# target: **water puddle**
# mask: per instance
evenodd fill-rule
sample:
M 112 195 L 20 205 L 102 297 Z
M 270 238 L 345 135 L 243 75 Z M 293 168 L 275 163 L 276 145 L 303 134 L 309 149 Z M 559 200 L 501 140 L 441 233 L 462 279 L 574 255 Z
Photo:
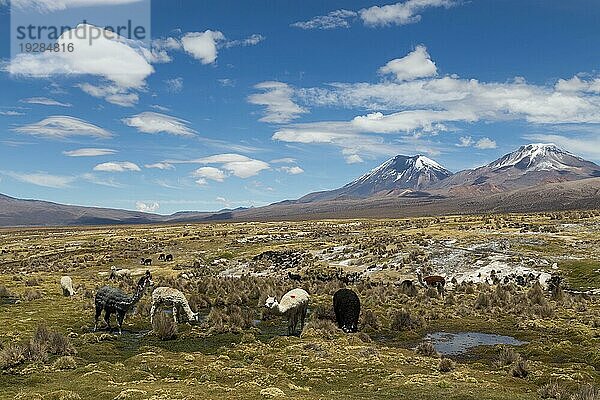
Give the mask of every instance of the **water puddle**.
M 518 346 L 528 343 L 520 340 L 513 337 L 500 335 L 475 332 L 461 332 L 457 333 L 435 332 L 426 335 L 424 339 L 431 341 L 437 352 L 443 355 L 459 355 L 465 353 L 471 349 L 478 346 L 491 346 L 503 344 L 508 345 Z

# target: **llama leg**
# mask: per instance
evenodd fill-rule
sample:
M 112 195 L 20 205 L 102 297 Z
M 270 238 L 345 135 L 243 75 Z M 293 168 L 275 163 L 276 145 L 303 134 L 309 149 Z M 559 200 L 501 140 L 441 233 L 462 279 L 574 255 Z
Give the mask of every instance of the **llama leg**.
M 118 313 L 117 315 L 117 319 L 119 330 L 119 335 L 123 334 L 122 333 L 122 326 L 125 315 L 125 313 Z
M 107 328 L 110 334 L 111 329 L 110 322 L 110 318 L 111 314 L 109 312 L 105 310 L 105 314 L 104 319 L 107 326 Z
M 301 319 L 301 331 L 303 331 L 305 320 L 307 313 L 307 305 L 305 305 L 302 310 Z
M 177 324 L 178 320 L 177 319 L 177 307 L 175 304 L 172 309 L 173 319 L 175 324 Z
M 94 332 L 97 330 L 98 320 L 101 315 L 102 309 L 102 307 L 98 305 L 96 305 L 95 314 L 95 321 Z
M 153 318 L 155 314 L 156 309 L 156 305 L 153 303 L 151 307 L 150 313 L 151 325 L 152 327 L 153 325 Z

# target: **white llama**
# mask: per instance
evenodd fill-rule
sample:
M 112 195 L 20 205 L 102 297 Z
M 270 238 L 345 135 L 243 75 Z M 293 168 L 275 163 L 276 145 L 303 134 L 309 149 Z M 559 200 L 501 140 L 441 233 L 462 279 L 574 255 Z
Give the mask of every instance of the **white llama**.
M 310 298 L 309 294 L 305 290 L 298 288 L 291 290 L 284 295 L 278 303 L 275 297 L 270 297 L 266 299 L 265 307 L 272 309 L 288 318 L 288 335 L 294 335 L 296 331 L 299 318 L 301 323 L 300 331 L 303 331 L 304 323 Z
M 173 317 L 175 322 L 177 323 L 178 310 L 183 310 L 189 322 L 198 322 L 198 313 L 194 313 L 191 309 L 186 298 L 182 292 L 176 289 L 168 287 L 157 287 L 152 293 L 152 304 L 150 314 L 152 324 L 154 316 L 158 307 L 168 306 L 172 308 Z

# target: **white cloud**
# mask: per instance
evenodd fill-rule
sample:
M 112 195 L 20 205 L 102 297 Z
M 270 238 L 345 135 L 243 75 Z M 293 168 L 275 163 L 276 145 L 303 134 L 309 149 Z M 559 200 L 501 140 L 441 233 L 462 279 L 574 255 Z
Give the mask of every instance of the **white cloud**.
M 172 111 L 167 107 L 159 105 L 150 105 L 151 108 L 161 111 L 165 112 Z
M 177 78 L 169 79 L 165 80 L 165 82 L 167 86 L 167 90 L 172 93 L 179 93 L 183 88 L 183 78 L 179 77 Z
M 224 46 L 227 48 L 239 46 L 253 46 L 265 40 L 265 36 L 258 34 L 252 34 L 252 35 L 244 39 L 238 40 L 227 41 Z
M 151 164 L 147 164 L 146 163 L 145 168 L 151 169 L 168 170 L 176 169 L 175 168 L 172 164 L 165 162 L 160 162 L 158 163 Z
M 285 164 L 289 164 L 294 163 L 297 161 L 293 158 L 289 157 L 284 157 L 286 158 L 275 159 L 270 161 L 270 163 L 277 164 L 283 163 Z
M 365 25 L 374 27 L 378 26 L 399 25 L 404 25 L 419 22 L 421 18 L 420 12 L 428 8 L 439 7 L 443 7 L 448 8 L 457 4 L 455 0 L 408 0 L 406 1 L 384 6 L 375 6 L 360 10 L 359 15 Z
M 243 155 L 231 153 L 224 153 L 196 159 L 183 161 L 175 160 L 167 161 L 171 163 L 183 163 L 206 164 L 218 164 L 221 171 L 224 171 L 231 175 L 241 178 L 246 178 L 257 175 L 259 173 L 264 170 L 270 169 L 270 165 L 264 161 L 253 159 Z M 216 175 L 215 170 L 202 170 L 205 171 L 209 171 Z M 205 176 L 201 176 L 201 178 L 205 178 Z
M 67 52 L 22 53 L 13 58 L 5 68 L 8 72 L 17 76 L 21 76 L 37 78 L 47 78 L 59 75 L 66 76 L 78 76 L 89 75 L 98 77 L 108 82 L 94 89 L 90 87 L 79 86 L 88 93 L 97 97 L 112 96 L 107 100 L 117 104 L 130 104 L 135 98 L 129 91 L 144 88 L 146 78 L 153 73 L 154 69 L 145 56 L 145 51 L 139 43 L 121 37 L 109 31 L 87 24 L 81 24 L 72 30 L 65 31 L 56 42 L 60 45 L 68 46 L 73 43 L 73 52 Z M 94 40 L 89 38 L 100 36 Z M 76 32 L 86 32 L 85 34 Z
M 455 145 L 458 147 L 469 147 L 473 145 L 473 140 L 471 136 L 463 136 L 459 138 L 459 143 Z
M 392 60 L 378 70 L 382 74 L 394 74 L 397 81 L 408 81 L 420 78 L 430 77 L 437 75 L 437 69 L 435 64 L 431 59 L 427 51 L 426 47 L 421 45 L 422 46 L 417 46 L 415 50 L 402 58 Z
M 252 104 L 262 105 L 266 106 L 265 115 L 259 121 L 274 123 L 286 123 L 297 118 L 300 114 L 309 112 L 292 101 L 294 90 L 288 85 L 282 82 L 270 81 L 255 84 L 255 88 L 263 91 L 263 93 L 253 94 L 248 97 L 248 101 Z
M 147 202 L 137 201 L 135 204 L 137 210 L 141 212 L 150 213 L 156 212 L 160 207 L 160 205 L 157 201 Z
M 213 167 L 201 167 L 197 169 L 192 173 L 193 177 L 199 178 L 205 181 L 205 179 L 210 179 L 215 181 L 222 182 L 226 178 L 226 174 L 221 170 L 217 168 Z
M 285 167 L 278 168 L 282 171 L 292 175 L 295 175 L 304 173 L 304 171 L 301 167 L 297 166 L 293 166 L 289 167 L 287 166 L 283 166 Z
M 358 14 L 354 11 L 339 9 L 331 12 L 323 16 L 318 16 L 306 21 L 293 23 L 291 26 L 307 30 L 310 29 L 323 29 L 348 28 L 350 27 L 350 23 Z
M 134 163 L 126 161 L 122 162 L 109 162 L 103 163 L 96 165 L 93 169 L 94 171 L 111 172 L 139 171 L 141 171 L 140 167 Z
M 163 114 L 152 112 L 143 112 L 128 118 L 123 119 L 122 122 L 127 125 L 135 128 L 140 132 L 153 134 L 162 132 L 180 136 L 191 136 L 195 135 L 195 131 L 188 126 L 189 122 L 185 120 Z
M 98 148 L 82 148 L 78 149 L 69 151 L 63 151 L 62 153 L 67 156 L 72 157 L 91 157 L 98 156 L 111 155 L 117 153 L 117 151 L 112 149 Z
M 0 111 L 0 115 L 7 116 L 20 116 L 25 115 L 24 113 L 16 111 L 10 110 L 8 111 Z
M 16 132 L 49 138 L 61 139 L 73 136 L 88 136 L 100 138 L 109 138 L 113 136 L 111 133 L 95 125 L 77 118 L 66 116 L 51 116 L 39 122 L 13 128 Z
M 218 54 L 218 43 L 224 41 L 225 37 L 222 32 L 207 30 L 204 32 L 192 32 L 188 33 L 181 38 L 181 42 L 184 50 L 198 60 L 203 64 L 210 64 L 215 62 Z
M 77 178 L 70 176 L 53 175 L 45 173 L 21 173 L 9 171 L 3 171 L 4 174 L 13 178 L 19 181 L 39 186 L 45 187 L 62 189 L 63 188 L 68 188 L 72 182 Z
M 91 183 L 98 185 L 110 187 L 115 188 L 121 188 L 124 186 L 123 185 L 117 182 L 112 178 L 104 179 L 97 176 L 91 173 L 85 173 L 81 175 L 81 178 Z
M 486 137 L 477 141 L 475 145 L 476 148 L 481 149 L 493 149 L 497 148 L 497 145 L 495 141 Z
M 42 105 L 53 106 L 69 107 L 73 106 L 69 103 L 65 103 L 58 101 L 54 99 L 43 97 L 34 97 L 30 98 L 23 99 L 20 101 L 26 103 L 31 104 L 37 104 Z
M 351 164 L 362 163 L 365 161 L 357 154 L 351 154 L 346 157 L 345 158 L 347 164 Z
M 139 98 L 138 94 L 134 92 L 131 92 L 123 88 L 116 85 L 102 85 L 98 86 L 87 83 L 83 83 L 77 85 L 81 90 L 90 95 L 97 98 L 101 98 L 110 103 L 126 107 L 132 107 L 138 102 Z
M 199 186 L 204 186 L 208 183 L 206 179 L 202 178 L 200 178 L 195 181 Z
M 229 78 L 224 78 L 222 79 L 218 79 L 217 81 L 224 87 L 235 87 L 235 81 Z

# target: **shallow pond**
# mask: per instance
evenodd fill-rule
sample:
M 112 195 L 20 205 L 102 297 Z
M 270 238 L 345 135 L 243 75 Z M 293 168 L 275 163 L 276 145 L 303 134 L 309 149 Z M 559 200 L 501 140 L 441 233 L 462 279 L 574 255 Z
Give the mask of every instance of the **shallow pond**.
M 509 345 L 518 346 L 528 343 L 512 337 L 500 335 L 475 332 L 462 332 L 456 333 L 436 332 L 425 335 L 425 340 L 430 340 L 437 352 L 443 355 L 459 355 L 465 353 L 471 349 L 478 346 L 490 346 L 502 344 Z

